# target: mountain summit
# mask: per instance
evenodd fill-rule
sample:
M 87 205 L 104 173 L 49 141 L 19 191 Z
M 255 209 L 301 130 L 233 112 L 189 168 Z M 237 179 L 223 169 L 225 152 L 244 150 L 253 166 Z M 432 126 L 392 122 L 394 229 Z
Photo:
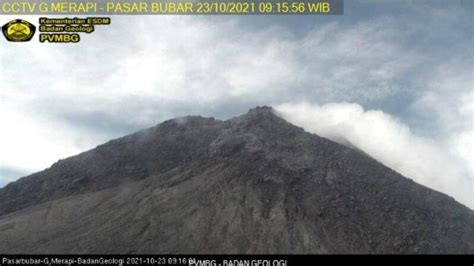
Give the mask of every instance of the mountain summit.
M 0 189 L 0 252 L 6 253 L 245 253 L 474 253 L 474 212 L 448 196 L 413 182 L 359 151 L 307 132 L 276 116 L 270 107 L 257 107 L 246 114 L 224 121 L 196 116 L 189 116 L 166 121 L 157 126 L 108 142 L 91 150 L 57 162 L 48 169 L 20 179 Z

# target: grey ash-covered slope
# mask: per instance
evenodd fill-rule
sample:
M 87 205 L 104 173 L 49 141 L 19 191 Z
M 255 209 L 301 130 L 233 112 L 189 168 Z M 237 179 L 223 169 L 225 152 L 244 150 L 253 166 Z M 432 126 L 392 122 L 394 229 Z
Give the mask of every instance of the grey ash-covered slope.
M 188 117 L 167 121 L 157 126 L 107 143 L 92 150 L 58 162 L 46 170 L 18 180 L 0 190 L 0 253 L 474 253 L 474 212 L 448 196 L 417 184 L 358 151 L 306 132 L 276 116 L 268 106 L 251 110 L 248 114 L 225 121 L 199 117 Z

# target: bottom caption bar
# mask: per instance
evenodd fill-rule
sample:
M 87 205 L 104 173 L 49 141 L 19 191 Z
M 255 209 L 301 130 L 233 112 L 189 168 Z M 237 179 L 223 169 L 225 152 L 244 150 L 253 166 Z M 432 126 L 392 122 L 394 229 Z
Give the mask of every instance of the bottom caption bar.
M 362 262 L 377 265 L 386 262 L 405 262 L 424 263 L 432 261 L 434 263 L 464 265 L 472 266 L 474 261 L 474 255 L 368 255 L 0 255 L 0 266 L 3 265 L 178 265 L 201 266 L 278 266 L 301 265 L 315 265 L 328 262 L 333 263 L 343 263 L 347 262 L 351 264 Z

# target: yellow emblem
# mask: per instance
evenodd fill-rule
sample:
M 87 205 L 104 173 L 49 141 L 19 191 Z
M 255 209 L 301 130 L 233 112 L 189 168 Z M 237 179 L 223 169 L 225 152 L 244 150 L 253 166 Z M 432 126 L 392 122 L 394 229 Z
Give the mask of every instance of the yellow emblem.
M 34 34 L 36 29 L 35 26 L 24 20 L 18 19 L 9 22 L 2 27 L 2 31 L 5 37 L 8 41 L 15 42 L 23 42 L 30 41 L 32 38 Z

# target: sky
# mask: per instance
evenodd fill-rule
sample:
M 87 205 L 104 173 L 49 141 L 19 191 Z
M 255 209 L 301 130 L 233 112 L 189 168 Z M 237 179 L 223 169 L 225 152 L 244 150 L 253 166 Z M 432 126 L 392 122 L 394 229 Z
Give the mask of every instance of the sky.
M 272 105 L 280 116 L 310 132 L 335 140 L 344 138 L 384 164 L 419 183 L 447 194 L 469 207 L 474 209 L 474 14 L 473 1 L 404 1 L 346 0 L 344 16 L 113 16 L 111 26 L 97 26 L 96 31 L 89 35 L 83 34 L 78 44 L 14 43 L 0 40 L 0 187 L 23 176 L 45 169 L 58 160 L 90 149 L 104 142 L 159 123 L 167 119 L 192 114 L 225 119 L 239 115 L 258 105 Z M 16 17 L 0 16 L 2 25 Z M 37 16 L 24 16 L 31 22 L 37 22 Z

